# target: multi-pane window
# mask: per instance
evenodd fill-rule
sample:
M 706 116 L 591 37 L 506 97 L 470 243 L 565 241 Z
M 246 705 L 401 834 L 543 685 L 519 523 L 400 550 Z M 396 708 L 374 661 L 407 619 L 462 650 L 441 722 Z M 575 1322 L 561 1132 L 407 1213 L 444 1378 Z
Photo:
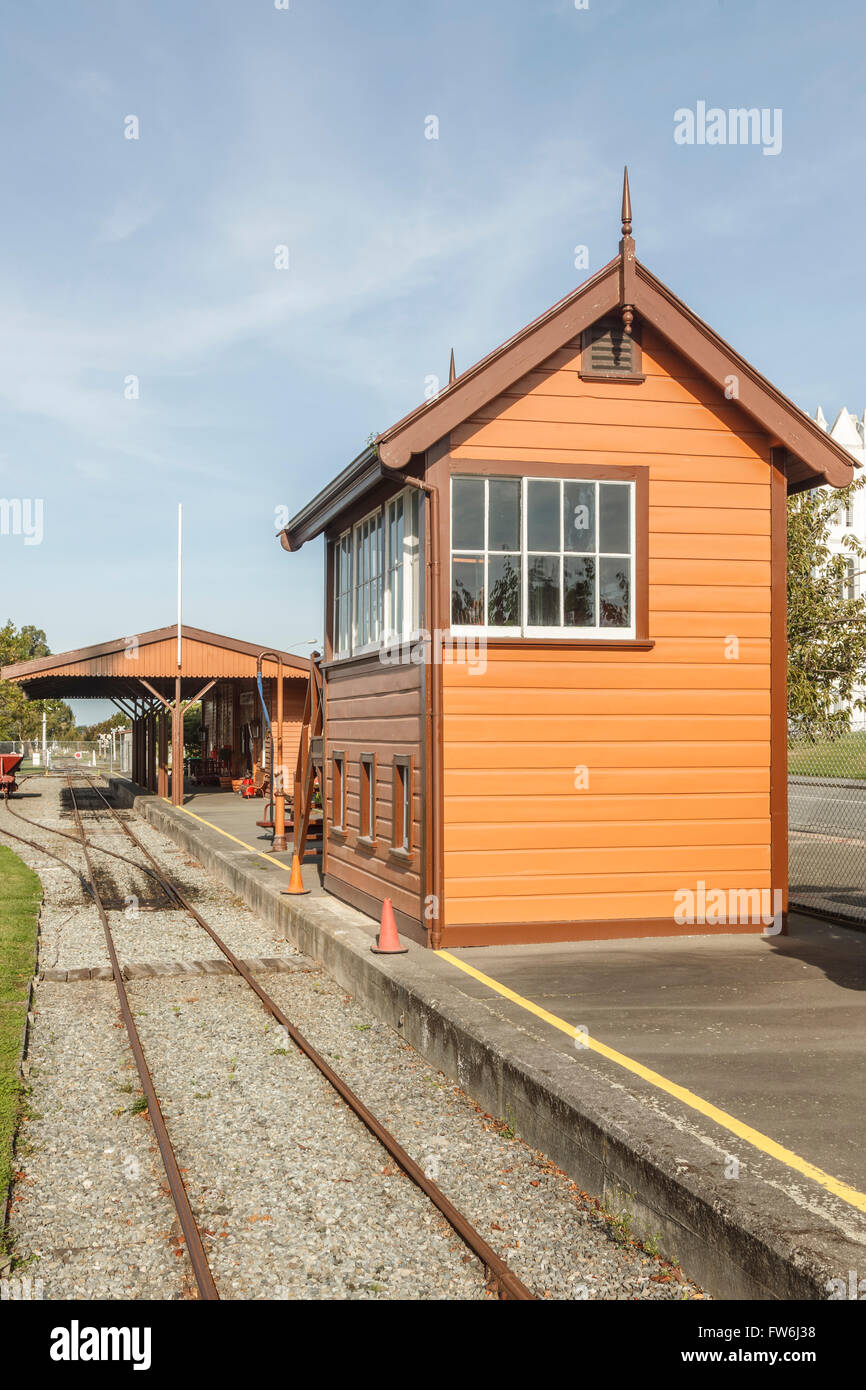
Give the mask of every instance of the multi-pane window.
M 354 529 L 353 626 L 353 645 L 356 649 L 366 647 L 377 642 L 381 634 L 382 612 L 382 515 L 380 510 L 361 521 Z
M 842 598 L 846 600 L 853 600 L 858 597 L 857 588 L 857 572 L 856 563 L 853 558 L 846 558 L 844 562 L 844 572 L 842 584 Z
M 402 494 L 387 504 L 385 511 L 386 579 L 384 597 L 384 634 L 390 639 L 408 637 L 418 626 L 418 499 L 417 492 Z
M 334 648 L 337 653 L 349 651 L 351 643 L 352 594 L 351 585 L 351 562 L 352 540 L 351 532 L 347 531 L 336 543 L 334 553 Z
M 452 480 L 451 627 L 481 627 L 508 635 L 628 634 L 634 629 L 634 484 L 630 481 L 456 476 Z
M 418 544 L 418 498 L 414 491 L 403 493 L 356 524 L 335 542 L 333 550 L 333 648 L 335 656 L 344 656 L 373 647 L 383 638 L 408 637 L 417 629 L 419 600 Z

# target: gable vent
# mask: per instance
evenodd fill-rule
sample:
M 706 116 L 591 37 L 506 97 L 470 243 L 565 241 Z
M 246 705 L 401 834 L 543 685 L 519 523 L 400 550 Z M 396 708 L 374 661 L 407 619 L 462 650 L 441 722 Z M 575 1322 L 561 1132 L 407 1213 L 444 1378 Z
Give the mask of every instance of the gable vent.
M 633 323 L 633 332 L 631 336 L 625 334 L 621 317 L 601 319 L 584 332 L 582 346 L 582 373 L 587 375 L 611 377 L 639 377 L 641 373 L 641 357 L 638 322 Z

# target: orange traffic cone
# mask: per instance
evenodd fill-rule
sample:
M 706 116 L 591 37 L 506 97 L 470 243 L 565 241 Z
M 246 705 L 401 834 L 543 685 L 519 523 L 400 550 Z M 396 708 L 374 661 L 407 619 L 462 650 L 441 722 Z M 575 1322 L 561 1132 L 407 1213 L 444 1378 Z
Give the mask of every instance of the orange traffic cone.
M 311 891 L 304 887 L 299 858 L 297 854 L 293 854 L 290 882 L 287 889 L 282 890 L 283 894 L 294 895 L 301 895 L 309 893 Z
M 400 954 L 408 952 L 408 948 L 401 945 L 396 925 L 393 908 L 390 898 L 385 898 L 383 904 L 379 935 L 376 944 L 371 946 L 371 951 L 378 954 Z

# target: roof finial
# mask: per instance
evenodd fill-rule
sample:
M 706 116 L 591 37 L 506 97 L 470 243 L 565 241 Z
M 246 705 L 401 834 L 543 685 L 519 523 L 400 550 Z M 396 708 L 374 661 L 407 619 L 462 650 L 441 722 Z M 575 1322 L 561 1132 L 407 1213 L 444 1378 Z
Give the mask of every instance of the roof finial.
M 449 385 L 455 381 L 456 377 L 455 360 L 453 347 L 451 351 L 449 371 Z
M 627 166 L 624 166 L 624 173 L 622 203 L 622 237 L 630 237 L 632 233 L 632 216 L 628 175 L 628 171 Z

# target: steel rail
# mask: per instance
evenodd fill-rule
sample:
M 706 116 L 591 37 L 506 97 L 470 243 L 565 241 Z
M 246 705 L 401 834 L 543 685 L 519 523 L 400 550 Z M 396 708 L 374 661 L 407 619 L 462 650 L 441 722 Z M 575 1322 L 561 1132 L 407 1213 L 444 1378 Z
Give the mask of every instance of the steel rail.
M 5 800 L 6 807 L 15 818 L 30 826 L 68 839 L 77 844 L 81 843 L 79 837 L 58 827 L 48 826 L 23 816 L 20 812 L 12 810 L 7 798 Z M 91 849 L 139 869 L 154 880 L 162 890 L 166 891 L 157 874 L 147 867 L 128 857 L 98 845 L 91 844 Z M 34 844 L 36 843 L 25 839 L 24 843 Z M 67 777 L 71 774 L 62 774 Z
M 78 879 L 84 890 L 93 898 L 93 892 L 92 887 L 80 871 L 59 856 L 46 849 L 37 842 L 25 837 L 16 834 L 3 827 L 0 830 L 0 835 L 13 840 L 18 843 L 27 845 L 59 863 Z M 47 830 L 52 834 L 52 829 L 48 827 L 39 827 Z
M 202 1300 L 218 1300 L 219 1296 L 159 1103 L 130 1006 L 107 915 L 96 882 L 86 835 L 72 784 L 71 774 L 66 773 L 67 781 L 81 845 L 97 909 L 103 928 L 122 1015 L 126 1028 L 171 1193 L 186 1242 L 187 1250 Z
M 181 891 L 163 871 L 153 856 L 86 773 L 79 774 L 97 794 L 128 836 L 150 861 L 164 888 L 208 934 L 223 954 L 255 993 L 265 1008 L 286 1031 L 296 1045 L 315 1066 L 405 1173 L 425 1194 L 487 1271 L 489 1287 L 503 1299 L 534 1300 L 535 1296 L 522 1282 L 386 1128 L 301 1033 L 240 960 L 186 899 Z

